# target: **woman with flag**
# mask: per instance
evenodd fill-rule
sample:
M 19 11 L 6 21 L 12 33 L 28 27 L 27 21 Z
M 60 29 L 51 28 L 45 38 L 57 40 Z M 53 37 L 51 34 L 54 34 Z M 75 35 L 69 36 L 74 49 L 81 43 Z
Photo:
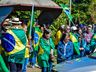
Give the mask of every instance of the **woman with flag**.
M 42 72 L 51 72 L 52 68 L 52 59 L 54 56 L 53 55 L 53 51 L 54 47 L 55 47 L 53 42 L 51 38 L 50 37 L 51 33 L 50 30 L 47 29 L 45 30 L 44 31 L 43 37 L 40 39 L 40 46 L 39 44 L 40 49 L 39 47 L 38 58 L 38 63 L 42 69 Z

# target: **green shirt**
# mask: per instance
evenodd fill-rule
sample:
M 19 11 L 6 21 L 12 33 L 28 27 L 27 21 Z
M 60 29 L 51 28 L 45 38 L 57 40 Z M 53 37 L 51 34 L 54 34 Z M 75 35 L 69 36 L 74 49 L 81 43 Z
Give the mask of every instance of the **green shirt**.
M 41 38 L 40 41 L 40 46 L 38 56 L 38 62 L 41 67 L 48 67 L 49 65 L 49 63 L 48 62 L 51 49 L 55 49 L 53 48 L 55 47 L 53 42 L 51 38 L 50 38 L 47 40 L 43 38 Z

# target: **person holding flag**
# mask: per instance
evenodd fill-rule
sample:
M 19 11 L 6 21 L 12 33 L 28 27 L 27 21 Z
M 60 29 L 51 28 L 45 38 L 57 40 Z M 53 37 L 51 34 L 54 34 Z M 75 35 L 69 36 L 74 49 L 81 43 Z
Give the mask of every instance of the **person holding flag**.
M 5 51 L 8 56 L 8 60 L 9 68 L 10 72 L 22 72 L 22 65 L 24 62 L 25 49 L 26 47 L 27 42 L 26 35 L 24 31 L 21 26 L 21 23 L 23 22 L 19 21 L 19 18 L 12 18 L 12 20 L 8 22 L 13 25 L 12 26 L 11 28 L 7 30 L 5 34 L 3 34 L 2 43 L 1 44 Z
M 33 69 L 35 65 L 37 68 L 38 66 L 36 63 L 37 56 L 38 54 L 39 44 L 40 38 L 41 38 L 43 34 L 44 26 L 43 25 L 39 25 L 38 22 L 35 26 L 34 24 L 34 29 L 32 39 L 33 49 L 33 53 L 31 55 L 30 60 L 30 64 L 31 62 Z
M 51 31 L 49 29 L 45 29 L 44 32 L 44 33 L 41 39 L 40 38 L 40 42 L 38 54 L 38 58 L 36 59 L 38 59 L 38 63 L 41 68 L 42 68 L 42 72 L 52 72 L 52 63 L 54 56 L 53 57 L 53 52 L 55 47 L 51 37 L 50 38 L 51 34 Z

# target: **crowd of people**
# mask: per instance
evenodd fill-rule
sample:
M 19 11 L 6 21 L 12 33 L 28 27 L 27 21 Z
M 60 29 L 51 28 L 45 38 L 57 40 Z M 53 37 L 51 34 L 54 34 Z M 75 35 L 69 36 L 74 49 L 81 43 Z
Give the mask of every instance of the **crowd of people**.
M 9 19 L 5 19 L 5 20 L 2 24 L 2 31 L 0 37 L 0 72 L 26 72 L 27 70 L 27 65 L 29 64 L 33 67 L 31 68 L 37 67 L 41 68 L 41 71 L 44 72 L 52 72 L 53 65 L 52 65 L 54 61 L 54 58 L 56 58 L 58 64 L 65 61 L 74 59 L 79 58 L 84 56 L 89 55 L 95 51 L 96 41 L 96 37 L 95 28 L 91 25 L 87 25 L 79 24 L 75 26 L 64 25 L 60 26 L 54 37 L 55 37 L 55 41 L 54 42 L 51 36 L 52 33 L 50 29 L 44 25 L 40 25 L 36 22 L 29 32 L 29 35 L 27 31 L 31 29 L 28 29 L 28 22 L 23 20 L 24 21 L 20 21 L 19 18 L 11 18 Z M 57 54 L 56 52 L 57 57 L 54 56 L 54 50 L 57 50 Z

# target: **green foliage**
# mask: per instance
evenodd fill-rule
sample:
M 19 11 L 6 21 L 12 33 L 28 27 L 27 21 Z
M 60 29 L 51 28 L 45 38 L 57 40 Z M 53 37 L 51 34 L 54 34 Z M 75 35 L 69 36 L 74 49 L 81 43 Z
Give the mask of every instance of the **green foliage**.
M 95 23 L 96 25 L 96 0 L 72 0 L 72 11 L 71 11 L 73 18 L 74 23 L 77 23 L 75 22 L 79 21 L 79 23 L 86 24 L 91 24 Z M 62 24 L 66 25 L 70 23 L 69 22 L 68 18 L 64 12 L 62 11 L 61 15 L 56 19 L 50 27 L 51 31 L 52 29 L 52 35 L 54 39 L 54 35 L 56 34 L 56 32 L 58 29 Z M 25 18 L 29 18 L 30 20 L 31 12 L 32 11 L 17 11 L 13 13 L 12 16 L 14 16 L 18 17 L 22 19 L 23 18 L 24 19 Z M 64 4 L 68 5 L 69 7 L 70 1 L 71 0 L 52 0 L 55 2 L 59 5 L 63 3 Z M 36 19 L 39 15 L 41 11 L 37 11 L 39 10 L 35 11 L 35 17 Z
M 79 2 L 73 2 L 76 1 L 76 0 L 72 0 L 72 11 L 71 11 L 73 18 L 74 23 L 77 23 L 78 20 L 79 23 L 86 24 L 91 24 L 96 23 L 96 0 L 77 0 Z M 58 28 L 60 26 L 63 24 L 65 25 L 68 24 L 69 20 L 68 22 L 68 17 L 66 16 L 64 12 L 63 11 L 56 21 L 54 21 L 54 22 L 51 26 L 50 28 L 54 30 L 52 30 L 53 35 L 52 33 L 53 37 L 54 40 L 54 35 L 55 35 Z M 69 1 L 71 0 L 52 0 L 54 1 L 58 4 L 64 3 L 63 4 L 69 5 Z

